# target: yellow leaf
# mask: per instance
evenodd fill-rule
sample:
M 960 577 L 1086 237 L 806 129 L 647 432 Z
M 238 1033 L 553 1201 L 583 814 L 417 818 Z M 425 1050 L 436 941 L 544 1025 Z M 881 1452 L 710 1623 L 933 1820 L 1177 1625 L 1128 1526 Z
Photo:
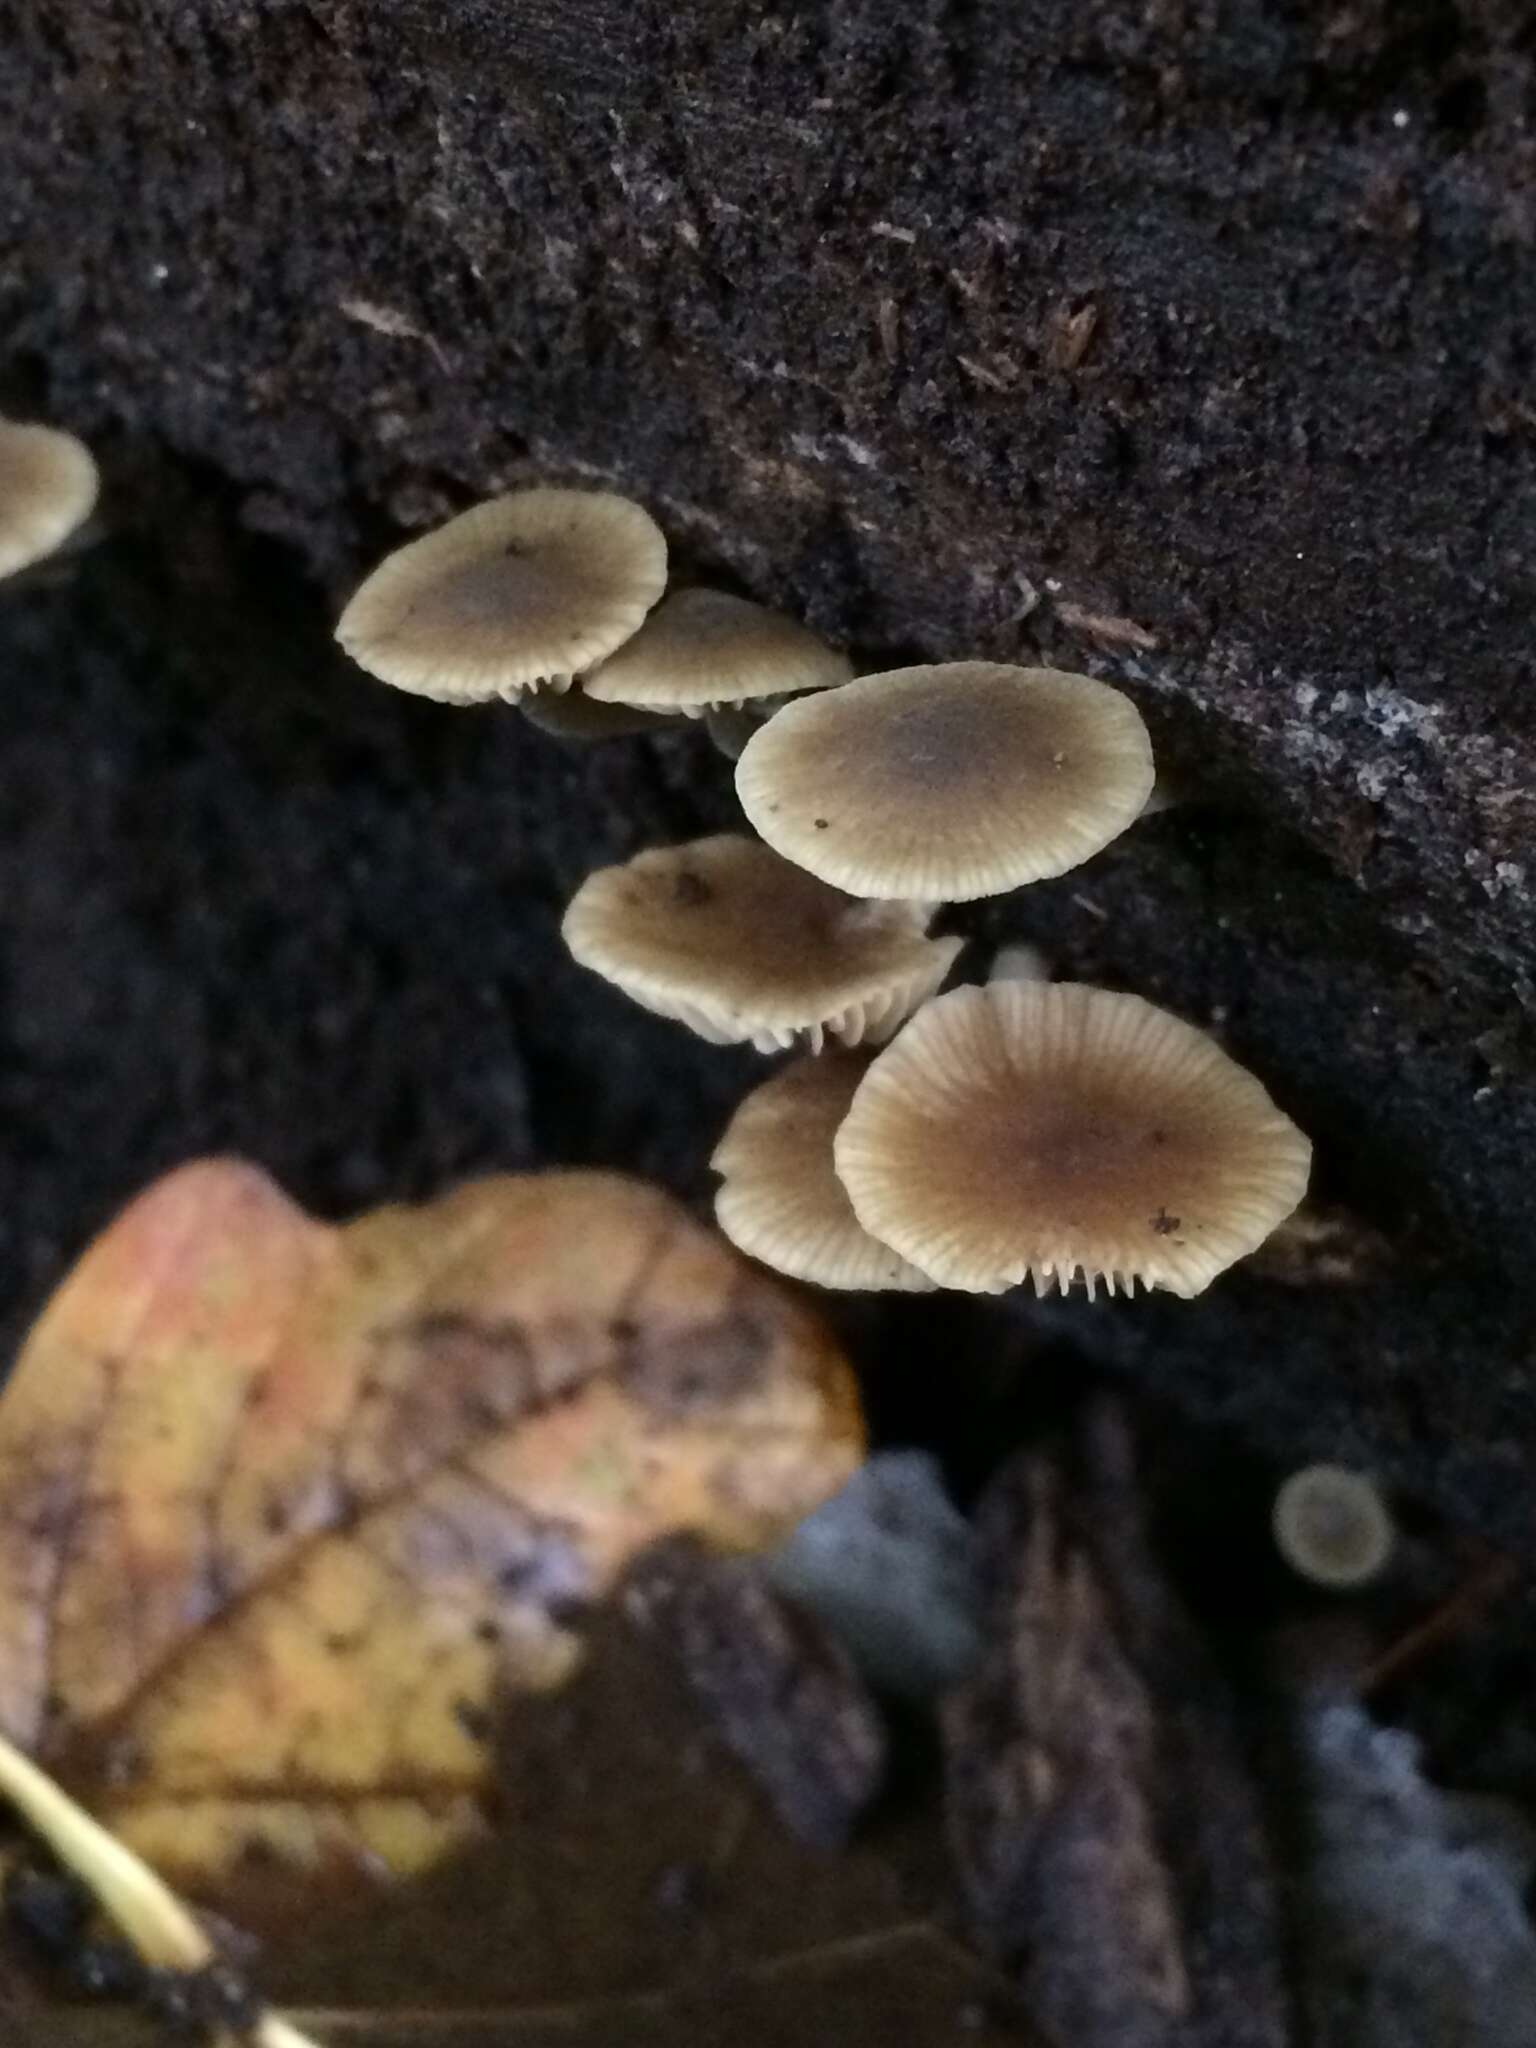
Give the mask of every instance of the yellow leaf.
M 849 1369 L 816 1317 L 648 1186 L 609 1174 L 565 1173 L 484 1179 L 419 1209 L 388 1208 L 339 1229 L 313 1221 L 253 1166 L 213 1160 L 184 1167 L 147 1190 L 88 1252 L 36 1324 L 0 1405 L 0 1727 L 172 1881 L 255 1911 L 294 1894 L 297 1875 L 419 1871 L 477 1828 L 491 1772 L 491 1716 L 501 1688 L 558 1684 L 578 1655 L 572 1624 L 645 1544 L 679 1529 L 742 1548 L 768 1543 L 845 1481 L 862 1449 Z

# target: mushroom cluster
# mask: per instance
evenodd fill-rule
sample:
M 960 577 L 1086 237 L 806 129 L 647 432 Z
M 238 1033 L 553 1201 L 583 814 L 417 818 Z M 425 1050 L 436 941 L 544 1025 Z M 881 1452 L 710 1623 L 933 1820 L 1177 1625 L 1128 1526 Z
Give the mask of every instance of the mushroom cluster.
M 1190 1297 L 1262 1242 L 1303 1199 L 1311 1146 L 1258 1082 L 1205 1033 L 1133 994 L 1054 981 L 1031 948 L 1003 949 L 985 986 L 940 990 L 964 942 L 929 931 L 941 909 L 1063 874 L 1100 852 L 1147 809 L 1155 785 L 1151 738 L 1133 702 L 1103 681 L 1052 669 L 963 660 L 862 676 L 805 626 L 723 591 L 666 587 L 666 541 L 643 509 L 608 493 L 530 488 L 483 504 L 398 551 L 367 580 L 342 615 L 337 638 L 366 669 L 399 687 L 465 704 L 502 696 L 560 737 L 589 740 L 699 718 L 732 760 L 741 808 L 752 830 L 651 849 L 587 877 L 561 927 L 571 955 L 643 1005 L 711 1041 L 799 1055 L 742 1102 L 714 1153 L 719 1225 L 743 1251 L 794 1277 L 832 1288 L 971 1291 L 1159 1288 Z

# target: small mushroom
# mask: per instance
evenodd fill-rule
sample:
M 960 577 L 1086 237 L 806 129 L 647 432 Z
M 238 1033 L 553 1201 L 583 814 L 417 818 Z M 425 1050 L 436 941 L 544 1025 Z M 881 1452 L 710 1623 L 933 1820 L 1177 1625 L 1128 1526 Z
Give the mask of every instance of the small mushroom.
M 1030 1278 L 1040 1294 L 1083 1278 L 1091 1296 L 1098 1281 L 1132 1293 L 1137 1282 L 1191 1297 L 1257 1245 L 1296 1207 L 1306 1189 L 1311 1146 L 1255 1079 L 1200 1031 L 1136 996 L 1073 984 L 1007 982 L 956 990 L 928 1004 L 871 1066 L 835 1139 L 835 1167 L 863 1227 L 946 1287 L 996 1293 Z
M 1368 1475 L 1337 1465 L 1319 1462 L 1291 1474 L 1279 1488 L 1273 1507 L 1272 1524 L 1276 1545 L 1285 1561 L 1301 1576 L 1329 1589 L 1346 1590 L 1362 1587 L 1380 1576 L 1389 1563 L 1396 1545 L 1396 1525 L 1379 1487 Z
M 518 707 L 527 722 L 550 736 L 567 741 L 587 743 L 654 732 L 676 724 L 676 719 L 627 706 L 594 701 L 583 687 L 573 684 L 566 692 L 531 691 L 522 696 Z
M 736 769 L 736 787 L 747 817 L 769 845 L 822 879 L 853 894 L 935 902 L 972 900 L 1063 873 L 1099 851 L 1137 818 L 1153 787 L 1152 751 L 1145 724 L 1127 696 L 1094 679 L 1052 670 L 970 662 L 905 669 L 861 678 L 838 689 L 787 705 L 746 745 Z
M 710 1162 L 724 1181 L 716 1196 L 715 1215 L 722 1232 L 741 1250 L 785 1275 L 825 1287 L 844 1290 L 931 1291 L 933 1282 L 861 1228 L 833 1168 L 832 1141 L 869 1063 L 854 1054 L 799 1058 L 752 1091 L 738 1107 Z
M 789 1047 L 802 1035 L 816 1051 L 827 1035 L 851 1046 L 887 1036 L 943 981 L 963 941 L 925 936 L 931 911 L 905 903 L 867 904 L 834 891 L 744 835 L 720 835 L 673 847 L 652 849 L 588 877 L 567 909 L 562 931 L 573 958 L 623 988 L 633 999 L 716 1043 L 749 1042 L 764 1052 Z
M 83 443 L 70 434 L 49 427 L 0 419 L 0 579 L 16 574 L 58 550 L 90 515 L 98 497 L 99 479 L 96 463 Z
M 633 635 L 665 586 L 666 541 L 644 509 L 615 494 L 535 487 L 483 503 L 395 551 L 365 580 L 342 613 L 335 636 L 353 659 L 374 676 L 410 692 L 456 703 L 517 698 L 527 689 L 563 689 Z
M 802 624 L 731 594 L 694 587 L 669 595 L 634 636 L 586 680 L 594 699 L 698 716 L 711 707 L 843 684 L 852 675 L 851 663 Z

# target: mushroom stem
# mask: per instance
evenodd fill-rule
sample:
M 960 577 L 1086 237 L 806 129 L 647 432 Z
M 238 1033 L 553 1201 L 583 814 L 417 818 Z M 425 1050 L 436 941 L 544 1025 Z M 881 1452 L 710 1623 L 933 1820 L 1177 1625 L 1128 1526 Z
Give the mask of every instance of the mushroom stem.
M 714 706 L 705 709 L 703 716 L 711 740 L 718 752 L 731 761 L 738 760 L 742 752 L 763 721 L 741 706 Z
M 591 742 L 630 737 L 677 726 L 675 719 L 622 705 L 610 705 L 590 698 L 576 685 L 565 691 L 531 690 L 519 694 L 516 705 L 527 722 L 548 735 L 564 741 Z
M 988 985 L 1006 982 L 1044 983 L 1050 981 L 1052 971 L 1049 961 L 1041 949 L 1027 942 L 1011 942 L 997 947 L 987 977 Z
M 149 1966 L 185 1974 L 203 1970 L 216 1960 L 215 1950 L 200 1925 L 181 1899 L 145 1864 L 4 1737 L 0 1735 L 0 1790 L 60 1861 L 81 1883 Z M 265 2015 L 248 2037 L 259 2048 L 316 2048 L 316 2044 L 274 2015 Z

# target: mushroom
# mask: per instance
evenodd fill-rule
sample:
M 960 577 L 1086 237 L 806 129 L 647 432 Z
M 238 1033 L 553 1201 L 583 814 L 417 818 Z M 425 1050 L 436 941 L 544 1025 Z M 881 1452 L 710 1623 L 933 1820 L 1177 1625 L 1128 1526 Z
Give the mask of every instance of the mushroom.
M 1153 787 L 1152 752 L 1146 727 L 1130 699 L 1100 681 L 1052 670 L 967 661 L 874 674 L 783 708 L 746 746 L 736 768 L 736 788 L 747 817 L 770 846 L 824 880 L 855 895 L 940 902 L 976 899 L 1072 869 L 1108 844 L 1138 816 Z
M 835 1167 L 863 1227 L 946 1287 L 996 1293 L 1030 1278 L 1041 1294 L 1083 1277 L 1091 1297 L 1097 1280 L 1132 1293 L 1137 1282 L 1191 1297 L 1258 1244 L 1294 1209 L 1305 1191 L 1311 1146 L 1256 1081 L 1202 1032 L 1138 997 L 1069 983 L 1005 982 L 954 991 L 928 1004 L 872 1065 L 835 1140 Z
M 848 681 L 852 665 L 802 624 L 748 601 L 720 591 L 691 587 L 668 596 L 635 635 L 587 679 L 588 693 L 598 700 L 699 716 L 711 707 L 801 691 L 818 690 Z
M 480 504 L 394 552 L 365 580 L 343 612 L 335 636 L 352 658 L 373 675 L 409 692 L 459 703 L 518 698 L 525 690 L 562 689 L 633 635 L 665 586 L 666 541 L 643 508 L 611 493 L 535 487 Z
M 1348 1590 L 1366 1585 L 1383 1573 L 1396 1546 L 1396 1526 L 1378 1485 L 1366 1475 L 1338 1465 L 1319 1462 L 1291 1474 L 1279 1488 L 1273 1507 L 1272 1524 L 1276 1545 L 1285 1561 L 1301 1576 L 1332 1590 Z
M 847 1290 L 931 1291 L 934 1282 L 863 1230 L 833 1169 L 832 1142 L 867 1067 L 867 1060 L 845 1052 L 799 1058 L 752 1091 L 741 1103 L 714 1152 L 710 1165 L 724 1179 L 714 1202 L 719 1228 L 739 1249 L 784 1274 L 828 1288 Z
M 729 833 L 647 852 L 589 876 L 569 905 L 561 930 L 572 955 L 650 1009 L 684 1023 L 712 1043 L 748 1042 L 765 1051 L 791 1046 L 802 1034 L 817 1051 L 826 1035 L 850 1045 L 887 1036 L 944 979 L 963 941 L 925 936 L 931 912 L 919 905 L 858 902 L 820 883 L 754 840 Z
M 583 687 L 573 684 L 566 692 L 530 691 L 520 699 L 519 708 L 527 722 L 550 736 L 563 740 L 585 743 L 648 733 L 676 725 L 676 719 L 627 706 L 595 702 Z
M 97 501 L 100 480 L 94 459 L 81 441 L 62 430 L 0 419 L 0 579 L 16 574 L 56 551 L 89 517 Z

